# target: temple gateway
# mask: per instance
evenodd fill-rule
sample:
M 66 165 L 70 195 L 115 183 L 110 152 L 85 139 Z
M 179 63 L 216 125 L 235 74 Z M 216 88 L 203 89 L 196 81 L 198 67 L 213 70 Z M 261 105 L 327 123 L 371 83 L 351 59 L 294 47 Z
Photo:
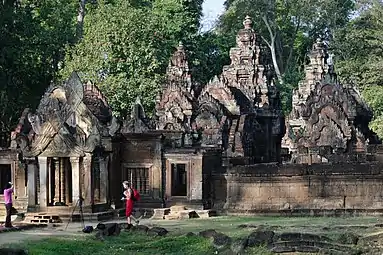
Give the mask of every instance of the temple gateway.
M 325 45 L 320 41 L 314 44 L 306 70 L 306 77 L 294 94 L 292 112 L 285 121 L 281 108 L 279 93 L 274 81 L 275 76 L 269 52 L 253 29 L 251 17 L 246 17 L 243 28 L 238 33 L 235 47 L 230 50 L 231 64 L 223 67 L 222 73 L 200 89 L 195 88 L 190 72 L 185 47 L 180 43 L 169 62 L 166 80 L 156 101 L 155 118 L 148 118 L 138 97 L 130 112 L 122 121 L 114 117 L 106 99 L 95 84 L 83 80 L 74 72 L 63 84 L 52 84 L 43 96 L 36 111 L 25 109 L 16 128 L 12 133 L 10 148 L 0 150 L 0 185 L 12 180 L 15 185 L 15 208 L 20 211 L 70 214 L 81 199 L 85 213 L 109 212 L 114 208 L 124 208 L 121 199 L 122 189 L 121 182 L 128 179 L 143 197 L 138 206 L 144 208 L 167 208 L 177 204 L 198 210 L 211 209 L 222 211 L 267 212 L 346 209 L 377 209 L 380 191 L 383 186 L 381 148 L 375 135 L 368 128 L 371 112 L 354 87 L 341 85 L 338 81 Z M 353 192 L 350 188 L 356 186 L 360 191 Z

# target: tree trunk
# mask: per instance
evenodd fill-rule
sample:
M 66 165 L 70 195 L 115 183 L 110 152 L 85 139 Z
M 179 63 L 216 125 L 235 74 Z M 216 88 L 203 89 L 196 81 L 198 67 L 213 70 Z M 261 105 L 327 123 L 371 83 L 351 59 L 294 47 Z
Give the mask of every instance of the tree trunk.
M 273 39 L 271 43 L 269 46 L 271 52 L 272 60 L 275 72 L 276 75 L 278 80 L 279 84 L 282 84 L 283 82 L 282 76 L 278 65 L 277 57 L 275 47 L 275 42 Z
M 268 46 L 270 48 L 272 59 L 273 64 L 275 73 L 277 77 L 279 83 L 281 84 L 284 82 L 283 81 L 280 69 L 278 63 L 276 51 L 276 45 L 275 41 L 276 37 L 276 32 L 273 32 L 273 31 L 266 16 L 263 16 L 262 19 L 264 22 L 268 30 L 270 37 L 270 42 L 269 42 L 264 38 L 262 36 L 262 38 Z
M 79 6 L 77 19 L 77 23 L 76 34 L 78 42 L 82 37 L 83 35 L 83 27 L 84 23 L 85 11 L 86 0 L 79 0 Z

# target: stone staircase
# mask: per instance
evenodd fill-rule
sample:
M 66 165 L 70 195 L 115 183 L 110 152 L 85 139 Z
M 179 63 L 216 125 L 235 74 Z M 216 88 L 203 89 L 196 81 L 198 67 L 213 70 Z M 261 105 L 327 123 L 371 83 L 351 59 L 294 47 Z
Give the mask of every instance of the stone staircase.
M 24 222 L 29 223 L 35 224 L 39 224 L 58 223 L 62 223 L 62 221 L 59 215 L 49 214 L 41 213 L 43 214 L 33 214 L 27 215 L 25 219 L 24 218 Z
M 153 220 L 178 220 L 194 218 L 208 218 L 214 216 L 216 216 L 216 212 L 212 210 L 199 210 L 189 209 L 183 206 L 173 206 L 169 208 L 165 208 L 155 209 L 152 217 L 150 218 Z

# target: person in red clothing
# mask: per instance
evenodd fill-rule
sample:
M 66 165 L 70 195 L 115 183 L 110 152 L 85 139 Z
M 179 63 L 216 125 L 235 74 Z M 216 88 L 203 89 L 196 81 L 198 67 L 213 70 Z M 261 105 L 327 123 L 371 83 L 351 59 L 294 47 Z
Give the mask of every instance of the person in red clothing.
M 132 225 L 131 222 L 132 217 L 133 219 L 136 223 L 137 224 L 139 224 L 139 220 L 135 219 L 132 214 L 133 213 L 134 203 L 134 198 L 133 200 L 134 193 L 129 182 L 125 181 L 123 183 L 124 190 L 125 189 L 124 193 L 124 197 L 121 199 L 126 201 L 126 209 L 125 213 L 127 220 L 128 225 Z

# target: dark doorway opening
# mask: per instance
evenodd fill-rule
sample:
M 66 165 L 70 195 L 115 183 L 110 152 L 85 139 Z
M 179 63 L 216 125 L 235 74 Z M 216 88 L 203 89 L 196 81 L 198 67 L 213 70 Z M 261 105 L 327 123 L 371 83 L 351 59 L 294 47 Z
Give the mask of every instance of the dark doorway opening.
M 172 184 L 172 196 L 187 196 L 187 177 L 186 164 L 171 164 Z
M 4 189 L 5 185 L 9 182 L 11 182 L 11 165 L 9 164 L 0 164 L 0 194 L 3 195 L 4 193 Z

